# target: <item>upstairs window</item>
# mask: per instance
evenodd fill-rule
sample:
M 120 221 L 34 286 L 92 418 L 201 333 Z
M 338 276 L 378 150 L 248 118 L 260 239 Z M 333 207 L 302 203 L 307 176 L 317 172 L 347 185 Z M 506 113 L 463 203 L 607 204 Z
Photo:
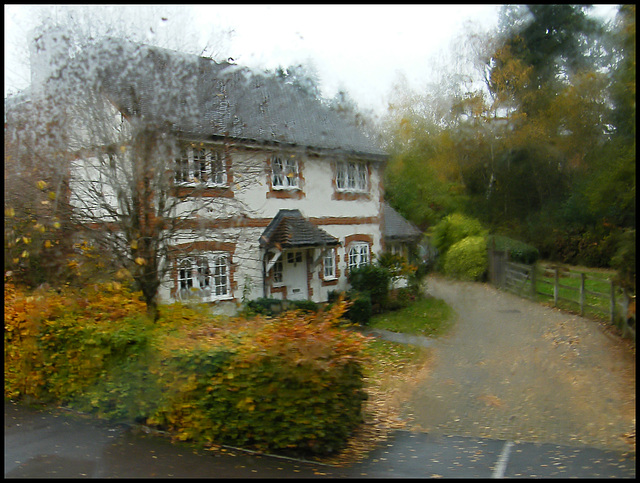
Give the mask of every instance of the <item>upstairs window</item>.
M 280 156 L 276 156 L 271 159 L 272 180 L 271 180 L 273 189 L 300 189 L 298 161 L 291 158 L 285 158 Z
M 227 186 L 227 174 L 224 156 L 221 150 L 205 147 L 197 147 L 191 146 L 183 149 L 179 158 L 176 159 L 175 168 L 175 182 L 178 184 L 203 184 L 207 186 Z
M 336 187 L 338 191 L 364 192 L 368 191 L 368 171 L 366 163 L 362 162 L 351 162 L 342 161 L 337 162 L 336 181 Z

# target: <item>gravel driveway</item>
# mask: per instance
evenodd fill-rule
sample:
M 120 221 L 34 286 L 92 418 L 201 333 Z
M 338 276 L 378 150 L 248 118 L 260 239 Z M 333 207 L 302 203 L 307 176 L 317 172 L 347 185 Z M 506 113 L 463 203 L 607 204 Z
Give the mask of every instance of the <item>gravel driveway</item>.
M 433 356 L 426 378 L 418 384 L 402 409 L 413 428 L 435 434 L 474 436 L 514 441 L 539 442 L 620 450 L 635 450 L 635 349 L 605 331 L 598 322 L 549 308 L 497 290 L 486 284 L 456 282 L 431 276 L 428 280 L 428 293 L 447 302 L 459 316 L 451 333 L 437 340 L 432 346 Z

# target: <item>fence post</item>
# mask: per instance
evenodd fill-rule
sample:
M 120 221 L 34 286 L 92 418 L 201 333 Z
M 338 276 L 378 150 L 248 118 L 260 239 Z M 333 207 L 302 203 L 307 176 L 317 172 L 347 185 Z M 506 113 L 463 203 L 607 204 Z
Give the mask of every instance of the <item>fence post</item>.
M 536 268 L 537 266 L 535 262 L 534 263 L 531 267 L 531 276 L 532 292 L 531 294 L 534 301 L 536 298 L 536 277 L 537 279 L 536 272 Z
M 610 319 L 611 323 L 615 325 L 615 289 L 613 281 L 610 281 Z
M 585 295 L 585 273 L 583 272 L 579 275 L 581 275 L 580 286 L 580 290 L 579 294 L 580 298 L 580 315 L 582 316 L 584 315 Z
M 556 266 L 555 270 L 554 279 L 554 306 L 557 306 L 558 302 L 559 288 L 559 270 Z

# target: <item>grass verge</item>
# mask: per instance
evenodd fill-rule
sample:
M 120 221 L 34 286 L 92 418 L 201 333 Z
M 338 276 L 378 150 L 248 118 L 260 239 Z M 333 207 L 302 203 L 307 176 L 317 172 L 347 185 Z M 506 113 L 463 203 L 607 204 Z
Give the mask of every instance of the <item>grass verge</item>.
M 452 322 L 452 312 L 449 306 L 443 301 L 439 299 L 428 296 L 417 300 L 409 306 L 399 310 L 376 315 L 370 321 L 368 327 L 415 335 L 430 337 L 435 337 L 444 333 L 448 330 Z

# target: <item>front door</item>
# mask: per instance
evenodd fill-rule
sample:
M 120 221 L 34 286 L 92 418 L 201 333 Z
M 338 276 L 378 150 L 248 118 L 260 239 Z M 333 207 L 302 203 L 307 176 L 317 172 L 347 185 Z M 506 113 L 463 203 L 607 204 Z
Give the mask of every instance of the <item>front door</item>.
M 283 252 L 284 259 L 283 262 L 283 281 L 287 288 L 287 299 L 292 300 L 305 300 L 308 298 L 307 279 L 307 267 L 306 252 L 303 250 L 292 250 Z

